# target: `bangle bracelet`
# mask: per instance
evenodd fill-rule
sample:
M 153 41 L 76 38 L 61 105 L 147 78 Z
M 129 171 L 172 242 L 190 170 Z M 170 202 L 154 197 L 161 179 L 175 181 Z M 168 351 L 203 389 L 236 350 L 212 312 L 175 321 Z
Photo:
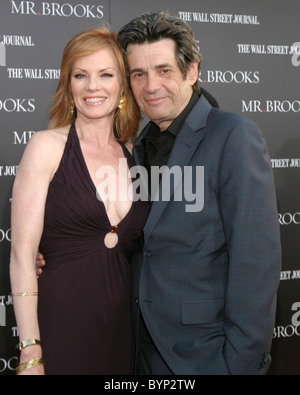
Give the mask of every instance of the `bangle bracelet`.
M 42 358 L 37 358 L 39 359 L 32 359 L 27 362 L 19 364 L 16 368 L 16 373 L 17 375 L 24 371 L 32 368 L 38 366 L 46 364 Z
M 30 340 L 24 340 L 17 344 L 16 347 L 16 351 L 18 355 L 20 355 L 22 350 L 27 347 L 33 345 L 41 345 L 41 344 L 40 340 L 32 339 L 28 339 Z
M 24 292 L 22 293 L 11 293 L 11 296 L 15 297 L 18 296 L 24 297 L 27 296 L 38 296 L 38 292 Z

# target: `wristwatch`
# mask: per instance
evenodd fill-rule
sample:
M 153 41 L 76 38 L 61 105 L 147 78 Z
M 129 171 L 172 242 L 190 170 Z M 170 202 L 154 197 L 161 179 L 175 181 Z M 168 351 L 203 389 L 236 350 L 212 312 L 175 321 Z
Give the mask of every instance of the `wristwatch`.
M 33 339 L 29 339 L 31 340 L 26 340 L 22 341 L 16 345 L 16 349 L 17 355 L 20 355 L 22 350 L 27 347 L 33 345 L 41 345 L 41 342 L 39 340 Z

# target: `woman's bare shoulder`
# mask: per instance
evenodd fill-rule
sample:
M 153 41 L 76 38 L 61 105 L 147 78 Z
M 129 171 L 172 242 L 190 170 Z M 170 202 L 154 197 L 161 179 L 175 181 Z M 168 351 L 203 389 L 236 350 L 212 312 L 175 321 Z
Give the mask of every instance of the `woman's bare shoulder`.
M 56 168 L 63 154 L 69 131 L 69 128 L 64 128 L 49 130 L 44 130 L 36 132 L 31 138 L 26 147 L 21 163 L 22 167 L 27 164 L 33 165 L 34 164 L 38 164 L 41 171 L 45 171 L 45 168 L 50 169 Z
M 47 143 L 51 145 L 59 145 L 63 144 L 64 145 L 66 143 L 69 132 L 69 127 L 65 127 L 61 128 L 44 130 L 39 131 L 34 134 L 31 140 L 36 144 L 45 144 Z

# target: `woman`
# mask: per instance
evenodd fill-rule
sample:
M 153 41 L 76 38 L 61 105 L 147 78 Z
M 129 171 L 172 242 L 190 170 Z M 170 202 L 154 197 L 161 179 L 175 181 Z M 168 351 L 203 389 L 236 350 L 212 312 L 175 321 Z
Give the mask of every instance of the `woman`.
M 65 48 L 62 63 L 60 80 L 50 115 L 51 130 L 36 133 L 25 150 L 13 188 L 12 223 L 11 280 L 15 313 L 19 330 L 21 354 L 17 374 L 131 374 L 133 363 L 133 346 L 130 316 L 130 267 L 129 262 L 134 242 L 141 234 L 148 212 L 148 203 L 131 198 L 129 191 L 132 180 L 128 176 L 128 167 L 133 166 L 133 160 L 125 145 L 130 138 L 134 138 L 140 118 L 140 114 L 129 88 L 122 56 L 115 34 L 103 28 L 88 30 L 74 37 Z M 48 262 L 42 276 L 37 281 L 35 269 L 36 254 L 39 248 Z M 103 170 L 108 168 L 116 175 L 108 181 Z M 119 162 L 127 160 L 126 171 L 119 171 Z M 122 195 L 122 199 L 115 198 Z

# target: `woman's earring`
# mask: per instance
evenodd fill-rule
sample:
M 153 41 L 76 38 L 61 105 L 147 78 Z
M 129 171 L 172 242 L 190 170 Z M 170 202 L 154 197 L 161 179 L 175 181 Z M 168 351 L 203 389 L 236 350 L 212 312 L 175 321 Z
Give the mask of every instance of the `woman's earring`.
M 70 110 L 71 118 L 75 117 L 74 116 L 75 110 L 75 104 L 74 100 L 72 96 L 70 96 Z
M 118 107 L 121 111 L 123 107 L 125 102 L 125 98 L 124 93 L 123 93 L 120 98 L 120 101 Z

